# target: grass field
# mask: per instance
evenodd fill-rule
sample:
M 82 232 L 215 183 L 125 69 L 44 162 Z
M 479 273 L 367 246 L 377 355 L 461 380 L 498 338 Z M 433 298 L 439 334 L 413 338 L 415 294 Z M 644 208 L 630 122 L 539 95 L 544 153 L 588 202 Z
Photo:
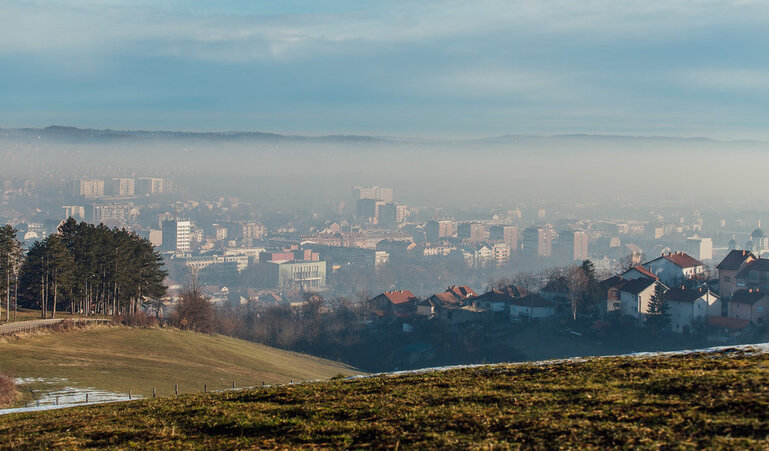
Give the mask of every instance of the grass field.
M 200 392 L 205 383 L 209 390 L 231 387 L 233 381 L 239 386 L 261 385 L 263 381 L 267 383 L 286 383 L 291 380 L 328 379 L 340 373 L 348 375 L 355 373 L 349 367 L 314 357 L 276 349 L 237 339 L 162 328 L 135 328 L 112 326 L 93 326 L 89 328 L 24 336 L 16 339 L 0 339 L 0 373 L 27 378 L 65 378 L 67 386 L 92 388 L 121 393 L 131 392 L 141 395 L 151 395 L 154 386 L 159 396 L 170 395 L 177 383 L 181 392 Z M 21 389 L 37 388 L 36 384 L 25 385 Z
M 769 355 L 734 351 L 728 353 L 636 358 L 602 358 L 581 362 L 491 366 L 395 376 L 383 376 L 210 394 L 201 394 L 0 417 L 0 447 L 56 447 L 105 446 L 157 448 L 336 447 L 443 448 L 494 447 L 577 448 L 660 448 L 695 449 L 710 448 L 767 449 L 769 442 Z

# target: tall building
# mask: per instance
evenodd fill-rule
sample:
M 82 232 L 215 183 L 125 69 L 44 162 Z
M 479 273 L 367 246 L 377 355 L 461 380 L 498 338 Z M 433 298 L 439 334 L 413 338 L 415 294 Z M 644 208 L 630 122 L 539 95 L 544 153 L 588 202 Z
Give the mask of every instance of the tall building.
M 588 235 L 586 231 L 582 230 L 570 230 L 559 233 L 558 238 L 558 245 L 560 257 L 565 260 L 574 261 L 582 261 L 588 258 Z
M 517 226 L 509 225 L 492 225 L 489 230 L 489 240 L 499 242 L 503 242 L 508 244 L 512 253 L 515 253 L 518 248 L 518 243 L 519 239 Z
M 711 238 L 702 238 L 696 235 L 687 239 L 686 248 L 686 253 L 701 261 L 706 260 L 711 260 L 713 257 L 713 246 Z
M 119 196 L 131 196 L 135 194 L 135 180 L 132 178 L 111 178 L 109 186 L 109 194 Z
M 85 206 L 61 206 L 65 211 L 65 219 L 71 218 L 76 219 L 85 220 Z
M 391 229 L 396 227 L 398 222 L 397 215 L 398 206 L 394 203 L 390 202 L 389 203 L 385 203 L 379 206 L 377 214 L 377 222 L 381 228 L 387 229 Z
M 393 203 L 393 190 L 390 188 L 385 188 L 377 186 L 366 187 L 354 186 L 352 192 L 352 205 L 356 207 L 355 216 L 359 219 L 365 219 L 370 220 L 370 218 L 377 219 L 376 211 L 373 215 L 368 215 L 368 209 L 372 202 L 365 202 L 361 203 L 360 201 L 366 199 L 375 201 L 374 203 L 378 202 L 385 203 Z M 360 206 L 366 209 L 365 211 L 361 211 Z
M 489 231 L 487 225 L 476 223 L 471 223 L 461 223 L 457 228 L 457 237 L 465 241 L 478 242 L 487 240 L 489 236 Z
M 131 223 L 131 211 L 133 207 L 132 203 L 122 202 L 97 202 L 92 205 L 92 221 L 96 224 L 103 224 L 112 227 L 125 227 Z
M 426 241 L 434 243 L 439 241 L 443 238 L 452 237 L 457 233 L 457 225 L 455 222 L 447 220 L 430 220 L 425 226 Z
M 73 184 L 73 195 L 92 198 L 99 197 L 103 197 L 105 193 L 104 188 L 104 179 L 78 179 Z
M 146 195 L 159 194 L 163 193 L 166 186 L 163 178 L 141 177 L 136 179 L 135 186 L 135 190 L 136 194 Z
M 162 249 L 165 251 L 169 251 L 185 253 L 189 253 L 191 249 L 191 222 L 174 219 L 175 220 L 167 220 L 162 223 Z
M 553 229 L 546 227 L 530 227 L 524 230 L 522 240 L 522 250 L 525 255 L 530 256 L 550 257 L 552 254 L 552 244 L 554 233 Z

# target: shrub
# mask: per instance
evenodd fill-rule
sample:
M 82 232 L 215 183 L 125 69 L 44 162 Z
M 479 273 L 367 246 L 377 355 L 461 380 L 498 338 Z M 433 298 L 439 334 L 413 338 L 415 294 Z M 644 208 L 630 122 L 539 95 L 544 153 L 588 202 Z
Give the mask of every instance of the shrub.
M 15 400 L 17 396 L 17 391 L 15 382 L 13 378 L 0 374 L 0 407 L 6 407 L 11 405 Z

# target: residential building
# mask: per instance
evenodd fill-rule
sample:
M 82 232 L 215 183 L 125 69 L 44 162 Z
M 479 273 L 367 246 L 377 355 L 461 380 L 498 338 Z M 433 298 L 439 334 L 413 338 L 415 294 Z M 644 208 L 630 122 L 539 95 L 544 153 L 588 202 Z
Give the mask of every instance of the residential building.
M 677 252 L 673 253 L 667 253 L 651 261 L 642 264 L 642 266 L 652 273 L 664 283 L 668 285 L 678 285 L 684 280 L 704 277 L 705 268 L 702 262 L 683 252 Z
M 161 229 L 162 231 L 162 247 L 164 251 L 184 253 L 189 253 L 191 249 L 191 222 L 183 220 L 174 219 L 163 221 Z
M 721 262 L 717 266 L 719 282 L 719 293 L 724 300 L 730 299 L 733 293 L 738 289 L 737 282 L 737 273 L 752 262 L 757 260 L 757 256 L 746 250 L 731 250 Z
M 433 220 L 426 223 L 425 230 L 426 240 L 431 243 L 435 243 L 441 241 L 442 238 L 449 238 L 455 236 L 457 233 L 457 225 L 455 222 L 447 220 Z
M 701 261 L 704 260 L 711 260 L 713 257 L 713 244 L 711 238 L 702 238 L 696 235 L 687 239 L 686 246 L 686 253 Z
M 489 241 L 496 242 L 500 241 L 508 244 L 510 249 L 511 254 L 515 254 L 518 248 L 519 242 L 518 227 L 513 225 L 492 225 L 489 229 Z
M 517 298 L 510 298 L 509 304 L 510 306 L 510 320 L 514 322 L 519 321 L 528 321 L 547 318 L 554 316 L 556 312 L 556 304 L 544 298 L 537 293 L 533 293 L 523 297 Z
M 722 305 L 720 297 L 708 289 L 689 289 L 676 287 L 671 289 L 666 292 L 666 299 L 670 307 L 669 311 L 671 322 L 671 328 L 673 332 L 688 334 L 704 327 L 709 317 L 714 316 L 721 316 L 722 312 Z
M 487 226 L 483 224 L 466 222 L 458 225 L 457 230 L 457 238 L 465 241 L 474 242 L 480 242 L 488 240 L 489 231 Z
M 620 316 L 634 318 L 638 324 L 641 324 L 645 314 L 649 312 L 649 303 L 657 285 L 661 283 L 657 280 L 653 280 L 642 277 L 625 282 L 619 289 L 621 309 L 620 310 Z
M 126 178 L 111 178 L 109 186 L 109 194 L 116 196 L 133 196 L 135 193 L 135 180 L 132 178 Z
M 552 254 L 552 244 L 554 232 L 550 227 L 530 227 L 524 230 L 522 238 L 522 251 L 524 255 L 531 256 L 550 257 Z
M 135 194 L 146 195 L 161 194 L 165 192 L 166 184 L 163 178 L 144 177 L 136 178 L 135 185 Z
M 769 292 L 755 289 L 739 289 L 733 293 L 731 298 L 728 303 L 728 317 L 738 319 L 749 320 L 754 326 L 763 326 L 769 317 Z
M 103 197 L 105 194 L 104 179 L 79 179 L 73 183 L 73 195 L 89 198 Z
M 559 256 L 566 261 L 582 261 L 588 258 L 588 235 L 586 231 L 582 230 L 570 230 L 559 233 L 558 240 Z
M 416 310 L 418 299 L 410 290 L 395 290 L 393 291 L 387 291 L 373 298 L 369 302 L 374 310 L 375 315 L 380 317 L 397 315 L 402 316 L 408 315 Z

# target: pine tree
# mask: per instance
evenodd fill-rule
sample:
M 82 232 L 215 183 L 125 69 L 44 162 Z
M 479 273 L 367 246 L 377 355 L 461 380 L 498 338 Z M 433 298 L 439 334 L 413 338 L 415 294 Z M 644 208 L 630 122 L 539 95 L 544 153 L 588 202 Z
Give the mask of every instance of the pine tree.
M 667 288 L 662 284 L 657 282 L 655 286 L 654 294 L 651 296 L 647 311 L 646 322 L 647 326 L 654 332 L 660 332 L 669 328 L 671 321 L 669 310 L 671 309 L 667 297 Z

